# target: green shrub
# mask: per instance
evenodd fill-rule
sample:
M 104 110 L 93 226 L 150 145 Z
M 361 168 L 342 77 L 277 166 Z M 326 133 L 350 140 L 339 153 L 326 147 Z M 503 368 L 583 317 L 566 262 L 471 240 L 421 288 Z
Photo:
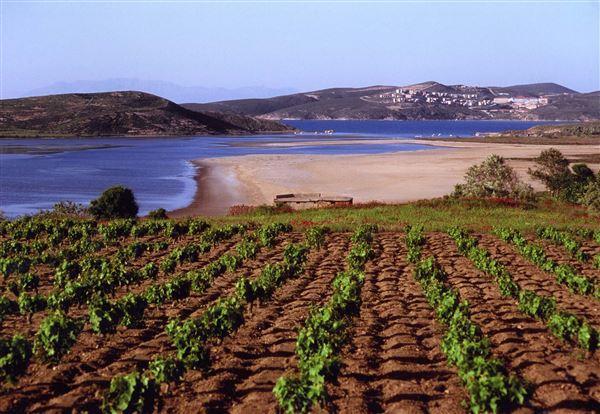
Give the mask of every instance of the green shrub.
M 89 320 L 93 331 L 100 334 L 111 333 L 115 331 L 120 318 L 120 314 L 119 309 L 108 301 L 105 296 L 101 296 L 94 299 L 89 306 Z
M 597 348 L 598 342 L 598 333 L 589 323 L 585 322 L 581 324 L 578 333 L 578 342 L 581 347 L 587 350 L 592 351 Z
M 471 166 L 467 171 L 464 177 L 465 183 L 456 185 L 452 196 L 456 197 L 497 198 L 512 198 L 530 202 L 534 200 L 534 195 L 532 187 L 527 184 L 520 181 L 514 169 L 508 165 L 503 157 L 493 154 L 480 164 Z
M 133 218 L 137 216 L 139 209 L 132 190 L 121 186 L 115 186 L 104 191 L 99 198 L 92 200 L 88 211 L 97 219 Z
M 102 407 L 103 412 L 112 414 L 131 413 L 148 413 L 153 411 L 154 403 L 157 392 L 157 387 L 155 381 L 136 371 L 126 375 L 119 375 L 112 378 L 108 392 L 104 399 Z
M 590 181 L 586 186 L 579 200 L 582 205 L 587 206 L 589 210 L 596 213 L 600 213 L 600 173 L 596 179 Z
M 158 384 L 159 383 L 166 383 L 179 380 L 182 376 L 185 370 L 183 363 L 179 360 L 175 358 L 161 358 L 159 357 L 150 362 L 148 369 Z
M 142 295 L 138 295 L 131 293 L 129 293 L 117 301 L 116 305 L 119 311 L 121 318 L 120 322 L 123 326 L 130 327 L 138 327 L 142 325 L 144 313 L 148 304 L 147 299 Z
M 548 321 L 548 327 L 553 334 L 564 341 L 570 341 L 577 338 L 579 330 L 581 327 L 581 323 L 576 316 L 563 312 L 552 314 Z
M 193 369 L 200 369 L 209 366 L 209 353 L 204 342 L 206 335 L 202 335 L 200 323 L 193 319 L 189 319 L 182 323 L 177 319 L 173 319 L 166 325 L 166 331 L 172 341 L 173 345 L 177 350 L 176 355 L 179 361 L 183 363 L 186 368 Z
M 242 259 L 250 259 L 254 258 L 257 254 L 260 248 L 258 244 L 253 238 L 246 237 L 237 245 L 236 250 L 239 255 Z
M 330 232 L 330 228 L 323 226 L 315 226 L 311 227 L 305 231 L 305 235 L 308 245 L 314 248 L 319 248 L 323 246 L 325 242 L 325 238 L 326 234 Z
M 582 163 L 578 163 L 571 166 L 574 175 L 577 182 L 587 183 L 595 178 L 595 174 L 586 164 Z
M 319 392 L 313 393 L 313 384 L 301 379 L 303 378 L 286 376 L 281 376 L 277 381 L 273 391 L 274 394 L 282 411 L 289 414 L 300 413 L 305 413 L 309 411 L 313 402 L 313 394 L 319 394 Z
M 14 382 L 18 376 L 25 372 L 32 354 L 32 348 L 30 343 L 26 339 L 19 335 L 15 335 L 10 339 L 0 338 L 0 381 L 8 380 L 10 382 Z
M 61 311 L 57 311 L 44 319 L 41 324 L 35 340 L 35 348 L 36 352 L 41 354 L 43 359 L 49 362 L 58 362 L 63 355 L 67 353 L 76 340 L 77 336 L 83 327 L 81 322 L 69 317 Z
M 168 217 L 164 208 L 158 208 L 158 209 L 150 211 L 148 214 L 148 218 L 156 220 L 159 220 L 168 219 Z
M 5 296 L 6 295 L 0 295 L 0 321 L 2 321 L 3 317 L 18 310 L 18 304 Z
M 42 310 L 46 308 L 47 304 L 45 296 L 38 294 L 30 295 L 26 292 L 23 291 L 18 297 L 18 301 L 19 311 L 22 315 L 34 313 Z

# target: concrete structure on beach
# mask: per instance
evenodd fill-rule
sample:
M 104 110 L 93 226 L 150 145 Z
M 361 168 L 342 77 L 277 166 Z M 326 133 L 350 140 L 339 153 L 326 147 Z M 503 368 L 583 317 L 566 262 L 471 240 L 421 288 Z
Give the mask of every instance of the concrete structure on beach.
M 348 206 L 353 204 L 353 197 L 337 196 L 324 196 L 319 193 L 300 193 L 294 194 L 280 194 L 275 196 L 274 202 L 276 206 L 281 206 L 285 205 L 297 210 L 302 209 L 317 208 L 335 206 Z

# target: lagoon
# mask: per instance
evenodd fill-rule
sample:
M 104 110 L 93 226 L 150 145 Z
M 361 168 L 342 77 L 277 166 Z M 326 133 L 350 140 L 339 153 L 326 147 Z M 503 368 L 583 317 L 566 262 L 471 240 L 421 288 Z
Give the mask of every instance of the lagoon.
M 435 147 L 405 142 L 406 138 L 440 136 L 472 137 L 479 132 L 495 132 L 528 128 L 545 122 L 505 121 L 284 121 L 300 130 L 300 134 L 247 136 L 210 136 L 188 137 L 134 138 L 7 139 L 0 140 L 0 209 L 10 218 L 49 208 L 62 199 L 86 204 L 109 186 L 121 184 L 132 188 L 140 205 L 141 215 L 159 207 L 172 210 L 186 206 L 191 202 L 196 191 L 195 168 L 190 161 L 195 159 L 254 154 L 371 154 L 428 149 L 435 150 Z M 393 139 L 393 143 L 350 143 L 344 144 L 344 140 L 355 140 L 359 136 L 363 142 L 382 138 Z M 262 144 L 307 141 L 307 145 L 291 147 L 269 147 Z M 319 145 L 314 142 L 323 139 L 339 141 L 336 145 Z M 334 130 L 332 135 L 323 135 L 324 130 Z

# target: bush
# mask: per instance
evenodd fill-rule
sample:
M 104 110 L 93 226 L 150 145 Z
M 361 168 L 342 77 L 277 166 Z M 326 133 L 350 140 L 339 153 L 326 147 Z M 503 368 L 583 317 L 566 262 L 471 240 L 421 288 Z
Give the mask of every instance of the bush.
M 87 217 L 87 210 L 83 204 L 73 202 L 69 201 L 61 201 L 54 204 L 52 210 L 48 211 L 49 215 L 59 216 L 67 216 L 83 218 Z
M 148 218 L 157 220 L 168 219 L 168 217 L 164 208 L 158 208 L 158 209 L 150 211 L 148 214 Z
M 121 186 L 116 186 L 105 190 L 99 198 L 91 201 L 89 212 L 97 219 L 133 218 L 135 218 L 139 209 L 132 190 Z
M 577 163 L 579 164 L 574 164 L 571 168 L 575 177 L 575 181 L 587 184 L 595 178 L 595 174 L 586 164 L 582 163 Z
M 525 183 L 521 182 L 518 178 L 514 169 L 507 165 L 503 157 L 494 154 L 485 159 L 481 164 L 472 166 L 468 169 L 464 178 L 466 183 L 456 185 L 452 196 L 457 197 L 498 198 L 513 198 L 528 201 L 532 201 L 534 196 L 532 187 Z
M 595 180 L 589 182 L 586 187 L 579 201 L 582 205 L 587 206 L 589 210 L 593 212 L 600 213 L 600 175 L 599 173 Z
M 15 382 L 17 377 L 25 372 L 29 363 L 32 353 L 31 343 L 21 336 L 17 334 L 10 338 L 0 338 L 0 382 L 7 380 L 12 383 Z

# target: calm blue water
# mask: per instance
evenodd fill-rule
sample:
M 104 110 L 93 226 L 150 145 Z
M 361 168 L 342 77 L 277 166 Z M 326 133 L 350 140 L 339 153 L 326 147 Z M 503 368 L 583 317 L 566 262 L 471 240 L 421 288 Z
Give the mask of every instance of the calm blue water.
M 525 129 L 540 123 L 510 121 L 285 121 L 306 132 L 300 135 L 281 135 L 242 137 L 142 138 L 44 139 L 0 139 L 0 210 L 10 217 L 33 213 L 41 209 L 49 208 L 56 202 L 63 200 L 87 203 L 109 186 L 120 184 L 133 188 L 142 215 L 159 206 L 170 210 L 186 206 L 190 203 L 196 190 L 194 176 L 195 170 L 189 161 L 193 159 L 252 154 L 368 154 L 429 149 L 434 147 L 403 142 L 406 137 L 439 135 L 472 136 L 478 132 L 493 132 L 511 129 Z M 264 147 L 260 144 L 276 142 L 294 142 L 313 141 L 324 138 L 339 141 L 338 145 L 319 145 L 309 144 L 291 148 Z M 343 142 L 358 136 L 367 140 L 395 137 L 397 142 L 382 144 L 352 144 Z M 333 135 L 314 134 L 309 131 L 321 131 L 331 128 L 337 132 Z
M 541 122 L 537 121 L 447 121 L 390 121 L 368 120 L 287 120 L 283 122 L 305 131 L 316 131 L 333 130 L 337 133 L 366 135 L 371 136 L 392 136 L 409 138 L 438 136 L 451 137 L 466 137 L 473 136 L 479 132 L 496 132 L 508 130 L 518 130 L 527 129 L 536 125 L 558 123 L 554 121 Z

